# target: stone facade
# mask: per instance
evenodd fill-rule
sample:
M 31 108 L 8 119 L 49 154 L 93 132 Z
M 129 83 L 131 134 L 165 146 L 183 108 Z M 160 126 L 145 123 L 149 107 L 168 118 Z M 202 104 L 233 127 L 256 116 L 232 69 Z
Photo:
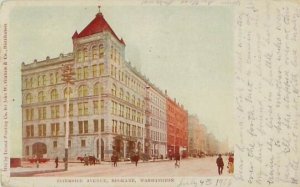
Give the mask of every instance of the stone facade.
M 165 156 L 168 152 L 167 146 L 173 144 L 168 137 L 169 126 L 167 122 L 168 104 L 166 95 L 125 60 L 125 42 L 116 35 L 104 18 L 100 11 L 93 20 L 79 33 L 75 32 L 72 37 L 73 45 L 73 52 L 68 54 L 62 54 L 55 58 L 48 57 L 44 60 L 27 64 L 23 63 L 21 69 L 22 75 L 23 152 L 24 158 L 35 157 L 45 157 L 53 159 L 58 156 L 61 160 L 65 155 L 65 148 L 69 149 L 69 159 L 73 160 L 80 156 L 89 155 L 97 157 L 109 162 L 112 154 L 117 154 L 121 160 L 129 158 L 131 154 L 145 152 L 150 155 L 157 156 Z M 177 148 L 187 147 L 187 112 L 182 107 L 172 101 L 172 108 L 176 108 L 176 112 L 171 114 L 177 115 L 172 123 L 176 124 L 176 144 Z M 68 92 L 66 83 L 62 81 L 62 66 L 70 63 L 75 73 L 74 84 L 70 84 L 70 92 Z M 65 137 L 66 107 L 67 95 L 70 95 L 69 137 L 67 142 Z

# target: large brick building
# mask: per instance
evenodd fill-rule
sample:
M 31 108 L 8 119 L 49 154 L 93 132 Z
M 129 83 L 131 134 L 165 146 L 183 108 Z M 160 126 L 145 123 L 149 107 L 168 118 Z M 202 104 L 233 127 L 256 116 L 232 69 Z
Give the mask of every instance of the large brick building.
M 167 131 L 168 139 L 167 137 L 168 147 L 168 154 L 171 155 L 178 152 L 182 154 L 186 151 L 187 151 L 188 145 L 188 114 L 187 110 L 185 110 L 183 106 L 176 102 L 176 99 L 173 100 L 167 96 L 166 102 L 167 104 Z

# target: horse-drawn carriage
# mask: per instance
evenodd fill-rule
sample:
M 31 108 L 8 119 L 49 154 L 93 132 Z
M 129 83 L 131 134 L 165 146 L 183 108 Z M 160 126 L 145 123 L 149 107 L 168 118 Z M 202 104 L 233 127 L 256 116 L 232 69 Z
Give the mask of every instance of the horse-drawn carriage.
M 84 162 L 84 165 L 96 165 L 94 164 L 99 163 L 99 159 L 98 159 L 94 156 L 88 156 L 80 157 L 81 156 L 77 157 L 77 161 L 78 159 L 81 163 Z

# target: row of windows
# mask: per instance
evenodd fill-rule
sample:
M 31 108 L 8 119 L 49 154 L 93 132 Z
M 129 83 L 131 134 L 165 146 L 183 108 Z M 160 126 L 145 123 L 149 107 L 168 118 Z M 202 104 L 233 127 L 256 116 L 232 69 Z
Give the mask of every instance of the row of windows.
M 26 78 L 24 81 L 25 85 L 25 89 L 30 88 L 39 87 L 47 85 L 47 77 L 44 73 L 44 75 L 38 75 L 36 78 L 36 80 L 34 77 Z M 48 84 L 51 85 L 57 84 L 60 80 L 61 77 L 60 77 L 58 72 L 52 72 L 54 73 L 49 73 L 49 80 Z
M 50 114 L 47 114 L 47 107 L 38 107 L 37 110 L 38 114 L 37 118 L 35 117 L 34 113 L 36 109 L 32 108 L 29 108 L 25 109 L 25 120 L 28 121 L 29 121 L 37 119 L 42 120 L 50 118 L 49 117 L 53 119 L 54 118 L 65 117 L 67 113 L 66 106 L 66 104 L 64 104 L 63 107 L 63 115 L 61 115 L 60 110 L 61 106 L 59 105 L 54 105 L 50 106 Z M 90 115 L 90 111 L 94 114 L 100 114 L 99 107 L 100 103 L 99 100 L 95 100 L 93 101 L 93 105 L 92 112 L 90 109 L 89 111 L 88 102 L 78 102 L 77 105 L 77 115 L 81 116 Z M 74 107 L 73 103 L 70 103 L 69 106 L 69 116 L 74 116 Z M 101 104 L 101 109 L 103 112 L 104 106 L 104 102 L 102 99 Z
M 91 51 L 86 48 L 77 50 L 77 61 L 80 62 L 85 62 L 90 60 L 103 59 L 105 55 L 105 51 L 106 51 L 104 46 L 101 42 L 101 44 L 97 45 L 91 47 Z M 115 62 L 119 64 L 120 64 L 121 60 L 121 55 L 119 50 L 113 45 L 111 45 L 110 52 L 110 58 Z
M 161 99 L 157 96 L 154 94 L 150 93 L 150 99 L 153 103 L 161 108 L 165 109 L 165 101 Z
M 144 101 L 142 101 L 142 103 L 140 98 L 136 98 L 134 94 L 130 95 L 129 91 L 128 93 L 127 91 L 125 95 L 124 96 L 124 92 L 123 88 L 119 88 L 119 90 L 115 84 L 114 85 L 113 83 L 111 92 L 113 96 L 119 97 L 119 98 L 128 102 L 142 109 L 144 108 Z
M 47 125 L 45 124 L 38 124 L 37 127 L 37 133 L 35 136 L 35 129 L 34 131 L 35 126 L 33 125 L 27 125 L 26 128 L 26 137 L 32 137 L 37 136 L 41 137 L 49 135 L 53 136 L 57 136 L 60 135 L 60 123 L 51 123 L 50 126 L 50 132 L 47 133 Z M 89 133 L 89 126 L 88 121 L 78 121 L 78 126 L 77 124 L 78 130 L 78 134 L 82 134 Z M 99 121 L 98 119 L 94 119 L 93 122 L 94 127 L 93 128 L 93 132 L 98 132 L 99 130 Z M 72 135 L 74 134 L 74 128 L 73 121 L 70 121 L 69 124 L 69 134 Z M 101 119 L 101 132 L 104 132 L 104 119 Z M 66 128 L 65 124 L 66 124 L 64 121 L 64 129 L 61 133 L 65 133 Z
M 156 127 L 154 128 L 158 128 L 164 130 L 166 129 L 166 124 L 162 121 L 158 120 L 154 118 L 150 118 L 150 122 L 151 126 Z
M 103 63 L 102 63 L 98 65 L 96 64 L 92 65 L 91 70 L 89 66 L 82 67 L 82 68 L 80 67 L 76 69 L 76 79 L 79 80 L 91 78 L 90 77 L 91 74 L 93 79 L 94 78 L 95 78 L 100 76 L 104 74 L 104 72 L 105 68 Z
M 80 85 L 78 89 L 78 97 L 84 97 L 89 95 L 88 91 L 88 87 L 85 85 Z M 97 83 L 95 83 L 93 87 L 93 95 L 96 96 L 103 92 L 103 88 L 100 84 L 99 82 Z M 52 89 L 50 92 L 50 100 L 52 101 L 60 99 L 57 89 Z M 39 102 L 43 102 L 47 101 L 46 96 L 44 91 L 39 91 L 38 94 L 37 101 Z M 66 87 L 64 90 L 64 99 L 66 99 L 69 94 L 70 98 L 74 98 L 73 91 L 73 89 L 71 88 L 67 89 Z M 26 96 L 26 104 L 30 104 L 35 102 L 33 94 L 29 93 Z
M 129 107 L 126 107 L 122 104 L 120 104 L 114 101 L 112 101 L 112 107 L 111 112 L 113 115 L 117 115 L 121 117 L 125 117 L 127 119 L 138 122 L 139 123 L 143 123 L 143 114 L 140 112 L 133 109 Z
M 111 76 L 118 80 L 118 81 L 122 82 L 128 87 L 139 93 L 145 90 L 145 88 L 142 83 L 142 82 L 137 80 L 134 76 L 130 77 L 131 76 L 127 73 L 125 73 L 122 71 L 117 69 L 117 67 L 112 64 L 111 65 Z
M 151 131 L 151 139 L 155 141 L 166 141 L 166 134 L 155 131 Z
M 125 124 L 124 122 L 120 121 L 119 122 L 116 120 L 112 120 L 112 133 L 114 133 L 128 136 L 137 137 L 143 137 L 143 128 L 138 126 L 129 124 L 127 123 Z
M 114 133 L 129 136 L 138 137 L 142 137 L 143 135 L 143 128 L 138 126 L 122 122 L 118 122 L 117 120 L 112 120 L 112 133 Z M 51 123 L 50 126 L 50 132 L 48 132 L 47 134 L 47 125 L 45 124 L 38 124 L 37 127 L 38 129 L 36 137 L 37 136 L 41 137 L 46 136 L 50 133 L 49 135 L 54 136 L 59 136 L 60 134 L 60 123 Z M 78 121 L 78 134 L 84 134 L 89 133 L 89 124 L 87 120 L 83 120 L 85 121 Z M 34 125 L 27 125 L 26 128 L 26 137 L 34 137 L 35 135 Z M 99 120 L 94 118 L 93 123 L 94 127 L 93 132 L 98 132 L 99 130 Z M 69 134 L 72 135 L 74 134 L 74 128 L 73 121 L 69 121 Z M 102 118 L 101 123 L 101 132 L 104 132 L 104 121 Z M 62 133 L 65 133 L 66 127 L 64 121 L 64 129 Z
M 157 107 L 151 105 L 150 109 L 152 114 L 152 115 L 156 116 L 160 118 L 165 118 L 166 116 L 165 112 L 164 112 Z

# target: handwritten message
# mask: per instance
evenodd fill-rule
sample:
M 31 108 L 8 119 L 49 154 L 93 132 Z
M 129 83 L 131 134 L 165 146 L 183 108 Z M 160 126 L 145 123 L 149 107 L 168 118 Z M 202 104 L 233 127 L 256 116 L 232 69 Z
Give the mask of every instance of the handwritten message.
M 285 3 L 275 2 L 269 3 L 266 1 L 255 4 L 249 2 L 242 4 L 240 9 L 236 12 L 235 23 L 235 80 L 236 78 L 235 87 L 236 91 L 235 100 L 236 117 L 239 130 L 239 135 L 235 150 L 236 154 L 236 170 L 235 177 L 237 180 L 246 182 L 250 184 L 264 184 L 282 183 L 299 184 L 298 174 L 299 170 L 299 115 L 299 79 L 300 53 L 299 49 L 300 33 L 300 9 L 292 3 Z

